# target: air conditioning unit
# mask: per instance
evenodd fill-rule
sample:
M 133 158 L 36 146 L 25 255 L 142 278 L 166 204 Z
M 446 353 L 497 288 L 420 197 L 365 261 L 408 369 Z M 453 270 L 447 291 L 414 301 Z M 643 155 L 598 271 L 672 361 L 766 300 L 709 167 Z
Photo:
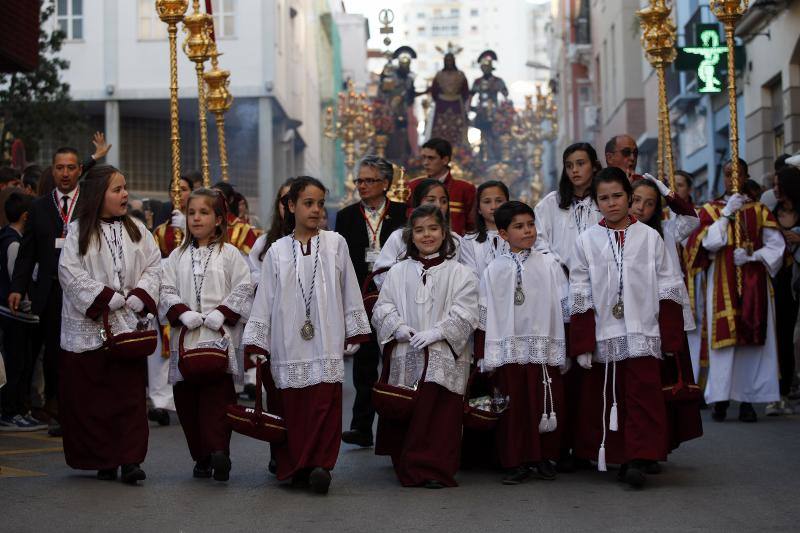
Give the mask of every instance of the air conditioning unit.
M 595 129 L 599 126 L 600 116 L 600 111 L 599 106 L 593 105 L 586 105 L 583 109 L 584 116 L 583 119 L 584 124 L 587 129 Z

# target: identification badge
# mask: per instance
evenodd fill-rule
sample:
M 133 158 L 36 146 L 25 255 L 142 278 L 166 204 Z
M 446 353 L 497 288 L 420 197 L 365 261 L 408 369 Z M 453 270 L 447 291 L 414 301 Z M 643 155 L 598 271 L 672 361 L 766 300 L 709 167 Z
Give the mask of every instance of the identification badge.
M 369 264 L 374 264 L 377 260 L 381 252 L 368 247 L 365 251 L 365 262 Z
M 58 249 L 63 249 L 63 248 L 65 244 L 65 238 L 56 238 L 55 241 L 55 248 Z

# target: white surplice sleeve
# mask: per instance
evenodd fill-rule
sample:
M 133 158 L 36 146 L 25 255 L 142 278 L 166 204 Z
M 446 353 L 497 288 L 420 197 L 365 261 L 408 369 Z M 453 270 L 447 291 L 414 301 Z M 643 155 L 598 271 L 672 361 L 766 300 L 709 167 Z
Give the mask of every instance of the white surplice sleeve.
M 250 269 L 253 286 L 257 285 L 261 275 L 262 262 L 260 257 L 266 245 L 267 235 L 265 234 L 259 236 L 253 245 L 248 255 L 248 265 Z
M 471 238 L 463 238 L 460 248 L 459 262 L 472 270 L 477 275 L 481 275 L 478 271 L 478 266 L 476 256 L 476 248 L 480 248 L 480 244 L 474 236 L 469 237 Z
M 224 250 L 225 254 L 225 266 L 230 274 L 230 280 L 231 292 L 221 302 L 220 307 L 225 309 L 220 309 L 229 321 L 236 322 L 240 319 L 246 321 L 250 314 L 253 302 L 254 287 L 252 282 L 251 273 L 247 263 L 242 255 L 234 248 L 232 249 L 226 246 Z M 228 311 L 229 311 L 239 317 L 232 317 Z
M 536 205 L 534 210 L 535 214 L 535 224 L 537 232 L 537 236 L 534 249 L 541 252 L 549 252 L 561 263 L 561 258 L 551 250 L 552 229 L 551 224 L 552 221 L 548 207 L 549 202 L 544 199 Z
M 682 306 L 688 304 L 688 294 L 683 277 L 682 272 L 678 270 L 669 256 L 663 239 L 659 238 L 652 238 L 655 245 L 655 262 L 658 284 L 658 300 L 671 300 Z
M 253 302 L 249 318 L 243 334 L 242 345 L 256 347 L 269 354 L 270 347 L 272 312 L 279 282 L 277 248 L 273 246 L 268 251 L 262 264 L 261 276 Z
M 382 247 L 378 257 L 375 262 L 373 268 L 374 271 L 384 268 L 389 268 L 398 262 L 401 255 L 405 248 L 402 238 L 403 229 L 399 229 L 392 232 Z M 386 278 L 386 273 L 374 276 L 373 280 L 377 288 L 380 289 Z
M 721 215 L 720 218 L 710 225 L 702 241 L 702 245 L 708 252 L 715 253 L 727 245 L 729 219 Z
M 762 228 L 762 239 L 763 243 L 762 247 L 755 251 L 754 254 L 765 266 L 771 277 L 775 277 L 782 267 L 785 249 L 785 240 L 782 234 L 778 230 L 771 228 Z
M 142 290 L 152 299 L 152 303 L 157 307 L 152 312 L 157 312 L 157 308 L 159 298 L 162 274 L 161 265 L 161 254 L 157 242 L 151 238 L 149 233 L 143 225 L 139 225 L 139 228 L 142 233 L 141 240 L 136 245 L 141 246 L 142 252 L 144 256 L 144 268 L 133 291 Z
M 589 270 L 589 264 L 582 243 L 582 238 L 579 236 L 575 243 L 573 255 L 573 261 L 570 269 L 569 282 L 569 296 L 570 316 L 578 315 L 594 308 L 592 295 L 591 282 Z
M 444 319 L 437 323 L 435 327 L 439 328 L 456 354 L 462 353 L 466 344 L 479 323 L 478 294 L 478 280 L 473 272 L 462 266 L 462 272 L 455 273 L 454 277 L 459 277 L 458 281 L 453 281 L 456 285 L 452 293 L 452 302 Z
M 60 256 L 58 272 L 59 281 L 65 295 L 80 313 L 85 315 L 89 309 L 106 286 L 102 283 L 92 279 L 87 270 L 80 254 L 78 240 L 79 230 L 77 222 L 72 222 L 63 248 Z M 95 239 L 91 239 L 90 247 L 95 246 Z
M 491 291 L 492 287 L 488 279 L 490 275 L 485 272 L 479 282 L 478 307 L 478 324 L 477 328 L 485 332 L 487 327 L 487 321 L 488 303 L 491 296 Z
M 676 215 L 674 221 L 674 232 L 675 242 L 679 243 L 682 242 L 690 236 L 700 225 L 700 220 L 698 216 L 680 215 Z
M 394 334 L 400 326 L 404 324 L 404 321 L 400 314 L 394 301 L 399 293 L 398 290 L 403 290 L 404 281 L 402 278 L 402 269 L 398 268 L 392 268 L 387 274 L 375 305 L 373 308 L 372 323 L 375 329 L 378 342 L 383 345 L 392 340 Z
M 179 263 L 182 252 L 180 248 L 176 248 L 167 259 L 162 261 L 162 280 L 159 299 L 159 316 L 163 324 L 169 321 L 168 313 L 174 307 L 179 306 L 189 308 L 181 299 L 178 289 L 178 282 L 177 277 L 179 269 Z
M 362 336 L 368 336 L 371 332 L 368 318 L 364 306 L 361 291 L 349 253 L 348 245 L 343 237 L 339 236 L 338 241 L 338 247 L 336 256 L 339 263 L 340 281 L 342 293 L 345 329 L 345 342 L 353 340 L 359 343 L 367 339 L 356 339 Z

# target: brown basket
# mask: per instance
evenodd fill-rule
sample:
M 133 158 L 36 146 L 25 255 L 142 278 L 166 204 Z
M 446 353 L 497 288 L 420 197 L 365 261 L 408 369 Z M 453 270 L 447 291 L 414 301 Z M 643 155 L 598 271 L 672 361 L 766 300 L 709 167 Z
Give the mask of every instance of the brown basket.
M 417 388 L 413 389 L 388 384 L 391 360 L 391 353 L 397 341 L 390 341 L 384 348 L 384 360 L 380 379 L 373 385 L 372 396 L 373 405 L 378 415 L 387 419 L 402 421 L 410 419 L 414 409 L 421 385 L 425 378 L 428 364 L 428 348 L 424 349 L 424 367 Z
M 700 386 L 696 385 L 691 378 L 685 380 L 683 376 L 683 369 L 680 362 L 680 354 L 676 353 L 672 356 L 676 364 L 677 376 L 676 384 L 662 386 L 662 391 L 664 398 L 667 403 L 681 403 L 700 402 L 703 397 L 703 392 Z
M 219 348 L 203 347 L 187 350 L 184 345 L 185 336 L 188 329 L 184 326 L 181 330 L 178 345 L 179 352 L 178 357 L 178 367 L 184 379 L 192 383 L 207 383 L 215 381 L 225 376 L 228 368 L 228 351 Z M 221 336 L 225 336 L 224 329 L 220 328 L 219 332 Z
M 469 405 L 470 393 L 473 383 L 480 371 L 477 367 L 471 372 L 466 389 L 464 399 L 463 426 L 467 429 L 478 431 L 490 431 L 494 429 L 502 414 L 477 408 Z
M 114 358 L 126 360 L 137 360 L 146 358 L 155 352 L 157 345 L 157 339 L 158 333 L 154 330 L 146 330 L 141 323 L 137 324 L 137 330 L 135 331 L 114 335 L 111 329 L 109 321 L 109 310 L 107 307 L 103 312 L 103 324 L 104 328 L 101 332 L 101 337 L 104 342 L 103 348 Z
M 262 362 L 265 358 L 261 356 L 256 367 L 256 398 L 255 407 L 251 408 L 243 405 L 228 405 L 226 416 L 228 422 L 233 431 L 259 440 L 277 444 L 285 441 L 287 432 L 284 419 L 277 415 L 269 413 L 263 410 L 262 395 Z

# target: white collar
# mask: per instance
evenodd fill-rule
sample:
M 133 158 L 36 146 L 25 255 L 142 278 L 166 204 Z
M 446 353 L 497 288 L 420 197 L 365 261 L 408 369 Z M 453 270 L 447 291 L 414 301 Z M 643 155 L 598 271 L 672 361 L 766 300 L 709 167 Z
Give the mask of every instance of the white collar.
M 56 191 L 58 201 L 61 202 L 63 197 L 67 197 L 70 201 L 74 195 L 78 190 L 80 186 L 76 186 L 74 189 L 67 193 L 63 193 L 57 188 L 55 189 Z

